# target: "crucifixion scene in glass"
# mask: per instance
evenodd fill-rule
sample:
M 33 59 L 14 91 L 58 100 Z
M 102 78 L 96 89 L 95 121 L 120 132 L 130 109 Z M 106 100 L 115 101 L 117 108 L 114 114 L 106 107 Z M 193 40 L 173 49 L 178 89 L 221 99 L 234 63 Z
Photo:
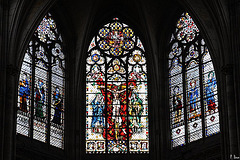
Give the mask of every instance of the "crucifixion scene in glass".
M 101 27 L 91 41 L 88 49 L 86 63 L 86 153 L 90 154 L 99 153 L 149 153 L 149 148 L 148 103 L 147 73 L 146 54 L 142 43 L 138 36 L 135 35 L 133 29 L 126 24 L 122 23 L 118 18 L 114 18 L 112 21 Z

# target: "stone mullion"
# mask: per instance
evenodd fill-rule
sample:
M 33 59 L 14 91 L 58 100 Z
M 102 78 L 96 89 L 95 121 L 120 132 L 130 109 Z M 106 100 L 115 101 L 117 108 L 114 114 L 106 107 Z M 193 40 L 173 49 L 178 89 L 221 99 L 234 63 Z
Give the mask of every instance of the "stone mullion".
M 126 111 L 127 109 L 127 142 L 126 140 L 127 144 L 126 142 L 127 148 L 127 152 L 129 156 L 130 151 L 129 150 L 129 140 L 130 142 L 129 137 L 130 139 L 129 134 L 129 127 L 130 123 L 129 114 L 129 100 L 128 96 L 129 98 L 128 86 L 129 88 L 128 83 L 129 82 L 128 79 L 129 75 L 128 74 L 128 64 L 129 54 L 128 54 L 125 66 L 126 74 L 126 95 L 127 107 Z
M 189 47 L 187 47 L 184 49 L 183 50 L 184 46 L 183 44 L 182 50 L 183 48 L 182 55 L 182 75 L 183 91 L 183 100 L 184 108 L 183 106 L 184 110 L 184 117 L 185 133 L 185 142 L 187 146 L 188 144 L 188 129 L 187 114 L 188 116 L 187 112 L 186 95 L 186 73 L 185 58 L 187 54 L 186 51 Z
M 31 111 L 30 114 L 31 114 L 30 131 L 30 138 L 33 139 L 33 133 L 34 127 L 33 129 L 34 117 L 34 97 L 35 81 L 35 75 L 36 59 L 35 55 L 36 49 L 35 44 L 36 46 L 35 41 L 35 39 L 33 39 L 32 42 L 32 67 L 31 65 L 32 69 L 32 81 L 31 96 L 31 109 L 30 107 Z
M 107 122 L 108 115 L 107 108 L 108 107 L 107 104 L 108 104 L 107 101 L 108 100 L 107 97 L 107 73 L 108 65 L 106 56 L 104 56 L 105 62 L 104 61 L 105 67 L 105 74 L 104 72 L 105 79 L 104 83 L 106 84 L 104 84 L 105 86 L 104 90 L 105 94 L 105 103 L 104 101 L 105 105 L 105 109 L 104 107 L 105 113 L 105 127 L 104 127 L 106 135 L 105 146 L 105 154 L 108 154 L 108 144 L 107 146 L 108 142 L 108 138 L 107 140 L 108 134 L 108 130 L 107 125 L 108 127 Z M 96 37 L 95 38 L 96 40 Z
M 47 127 L 47 144 L 50 145 L 50 128 L 51 122 L 50 124 L 51 112 L 51 88 L 52 90 L 51 86 L 52 86 L 51 84 L 52 80 L 51 82 L 52 74 L 52 70 L 51 57 L 52 59 L 51 52 L 51 48 L 52 47 L 48 48 L 48 45 L 46 45 L 47 52 L 48 64 L 48 86 L 47 84 L 48 95 L 47 110 L 47 125 L 46 123 Z
M 205 113 L 204 98 L 203 91 L 204 93 L 203 89 L 204 91 L 203 78 L 203 72 L 202 65 L 203 67 L 202 57 L 203 55 L 201 51 L 201 45 L 199 44 L 201 44 L 200 40 L 201 42 L 201 37 L 199 37 L 199 40 L 197 48 L 198 49 L 199 57 L 198 55 L 199 67 L 199 73 L 200 89 L 200 101 L 201 111 L 202 127 L 202 138 L 205 139 Z M 204 51 L 206 48 L 206 46 L 204 46 Z

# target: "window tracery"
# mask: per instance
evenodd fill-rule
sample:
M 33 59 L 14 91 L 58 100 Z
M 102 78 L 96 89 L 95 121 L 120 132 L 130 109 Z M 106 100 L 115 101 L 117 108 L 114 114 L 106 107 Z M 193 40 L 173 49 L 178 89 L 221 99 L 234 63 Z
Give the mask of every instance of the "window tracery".
M 176 25 L 176 30 L 173 34 L 170 42 L 171 50 L 169 54 L 169 93 L 170 115 L 171 141 L 171 146 L 173 147 L 181 146 L 199 139 L 216 134 L 220 132 L 218 105 L 217 84 L 215 72 L 212 60 L 207 46 L 196 24 L 188 13 L 183 13 Z
M 127 25 L 119 21 L 119 18 L 114 18 L 112 22 L 105 25 L 101 28 L 96 36 L 92 40 L 89 46 L 86 67 L 86 152 L 90 154 L 95 153 L 148 153 L 149 151 L 148 115 L 147 80 L 147 71 L 145 53 L 141 40 L 135 35 L 133 30 Z
M 60 34 L 57 29 L 56 23 L 49 12 L 42 20 L 34 33 L 26 50 L 20 73 L 18 91 L 17 120 L 17 133 L 43 142 L 59 148 L 64 148 L 64 121 L 65 87 L 65 57 L 62 48 L 62 39 Z

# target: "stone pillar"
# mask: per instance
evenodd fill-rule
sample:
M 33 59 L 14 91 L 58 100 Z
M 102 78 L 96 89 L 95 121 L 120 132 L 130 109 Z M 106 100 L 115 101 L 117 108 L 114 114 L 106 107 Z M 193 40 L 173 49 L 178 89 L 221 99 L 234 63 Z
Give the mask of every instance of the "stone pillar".
M 233 53 L 233 63 L 235 64 L 234 73 L 234 80 L 235 84 L 234 88 L 235 92 L 236 108 L 237 127 L 238 135 L 238 155 L 240 158 L 240 126 L 239 128 L 240 122 L 240 106 L 239 108 L 240 102 L 239 103 L 240 95 L 240 84 L 239 80 L 240 76 L 240 66 L 239 62 L 240 56 L 240 36 L 239 38 L 240 30 L 240 1 L 236 0 L 232 1 L 234 2 L 231 6 L 231 10 L 232 16 L 231 14 L 232 23 L 232 27 L 233 41 L 232 46 L 234 50 Z
M 1 1 L 0 2 L 0 83 L 1 81 L 0 86 L 0 160 L 2 160 L 4 159 L 5 151 L 4 153 L 5 149 L 4 143 L 6 143 L 6 141 L 4 137 L 5 133 L 4 122 L 5 124 L 5 112 L 6 104 L 5 106 L 6 90 L 6 63 L 7 37 L 7 20 L 8 16 L 7 12 L 8 12 L 7 2 L 3 0 Z
M 5 80 L 5 56 L 4 47 L 3 47 L 5 43 L 4 37 L 5 37 L 3 33 L 4 33 L 3 25 L 0 25 L 0 76 L 1 74 L 0 79 L 1 83 L 0 84 L 0 129 L 0 160 L 4 159 L 3 158 L 3 149 L 4 131 L 4 116 L 5 98 L 5 86 L 4 88 Z M 4 13 L 2 1 L 0 3 L 0 24 L 4 24 Z
M 6 78 L 7 80 L 5 84 L 6 86 L 5 99 L 4 122 L 4 143 L 3 154 L 4 152 L 3 159 L 6 160 L 10 160 L 14 159 L 15 155 L 15 148 L 16 130 L 15 132 L 16 124 L 16 114 L 17 96 L 17 87 L 16 83 L 18 78 L 18 69 L 15 67 L 11 65 L 10 65 L 8 66 L 7 67 L 6 74 Z
M 230 155 L 226 155 L 225 158 L 233 159 L 234 155 L 235 157 L 239 157 L 238 150 L 238 138 L 237 127 L 238 129 L 237 120 L 237 115 L 235 101 L 234 83 L 233 68 L 231 65 L 227 65 L 223 67 L 223 70 L 222 70 L 225 76 L 225 89 L 226 93 L 223 93 L 225 100 L 226 107 L 225 111 L 227 111 L 227 114 L 224 114 L 228 117 L 223 117 L 224 119 L 227 118 L 227 122 L 229 123 L 224 125 L 228 127 L 224 127 L 225 130 L 227 130 L 223 132 L 227 133 L 228 131 L 228 137 L 224 137 L 228 139 L 227 142 L 229 144 L 225 144 L 225 149 L 229 150 L 226 153 Z

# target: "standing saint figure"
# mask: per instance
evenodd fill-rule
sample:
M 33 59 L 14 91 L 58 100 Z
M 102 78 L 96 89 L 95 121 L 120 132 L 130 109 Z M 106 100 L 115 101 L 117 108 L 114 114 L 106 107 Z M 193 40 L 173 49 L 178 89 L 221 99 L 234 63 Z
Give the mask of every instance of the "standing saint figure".
M 130 100 L 130 109 L 129 113 L 130 117 L 130 127 L 134 128 L 133 129 L 133 132 L 141 131 L 143 126 L 141 123 L 141 116 L 143 112 L 144 108 L 142 103 L 143 103 L 141 99 L 139 98 L 138 94 L 134 92 L 132 95 L 131 99 Z
M 63 111 L 63 107 L 61 94 L 60 93 L 59 88 L 56 87 L 55 92 L 54 90 L 53 98 L 54 104 L 53 104 L 55 112 L 54 115 L 52 122 L 59 125 L 61 124 L 61 115 Z
M 194 79 L 192 79 L 189 84 L 190 84 L 190 90 L 188 92 L 188 97 L 190 104 L 190 113 L 193 113 L 194 116 L 190 118 L 190 119 L 197 116 L 197 110 L 196 112 L 197 106 L 197 101 L 196 103 L 198 96 L 198 90 L 196 84 L 196 80 Z
M 30 95 L 30 90 L 29 83 L 27 77 L 27 76 L 28 75 L 24 74 L 24 78 L 20 81 L 19 86 L 20 86 L 19 90 L 20 102 L 20 110 L 27 113 L 28 112 L 27 109 L 27 102 Z
M 181 122 L 180 121 L 182 117 L 181 114 L 183 105 L 182 107 L 182 97 L 179 93 L 179 87 L 177 86 L 175 86 L 173 92 L 174 92 L 173 97 L 173 108 L 175 112 L 175 123 Z
M 105 107 L 104 103 L 104 99 L 102 95 L 101 94 L 97 94 L 96 96 L 91 103 L 92 105 L 93 111 L 93 115 L 91 125 L 91 129 L 92 127 L 93 132 L 100 133 L 102 133 L 103 127 L 105 126 L 104 123 L 103 111 Z
M 35 116 L 40 118 L 44 118 L 43 113 L 43 107 L 45 100 L 45 93 L 44 84 L 42 80 L 39 80 L 37 86 L 36 84 L 35 93 Z
M 215 110 L 216 108 L 215 100 L 214 96 L 214 92 L 213 91 L 216 87 L 216 79 L 214 77 L 214 73 L 213 71 L 209 73 L 208 76 L 207 84 L 205 88 L 206 92 L 207 99 L 208 111 L 210 112 L 211 110 Z

